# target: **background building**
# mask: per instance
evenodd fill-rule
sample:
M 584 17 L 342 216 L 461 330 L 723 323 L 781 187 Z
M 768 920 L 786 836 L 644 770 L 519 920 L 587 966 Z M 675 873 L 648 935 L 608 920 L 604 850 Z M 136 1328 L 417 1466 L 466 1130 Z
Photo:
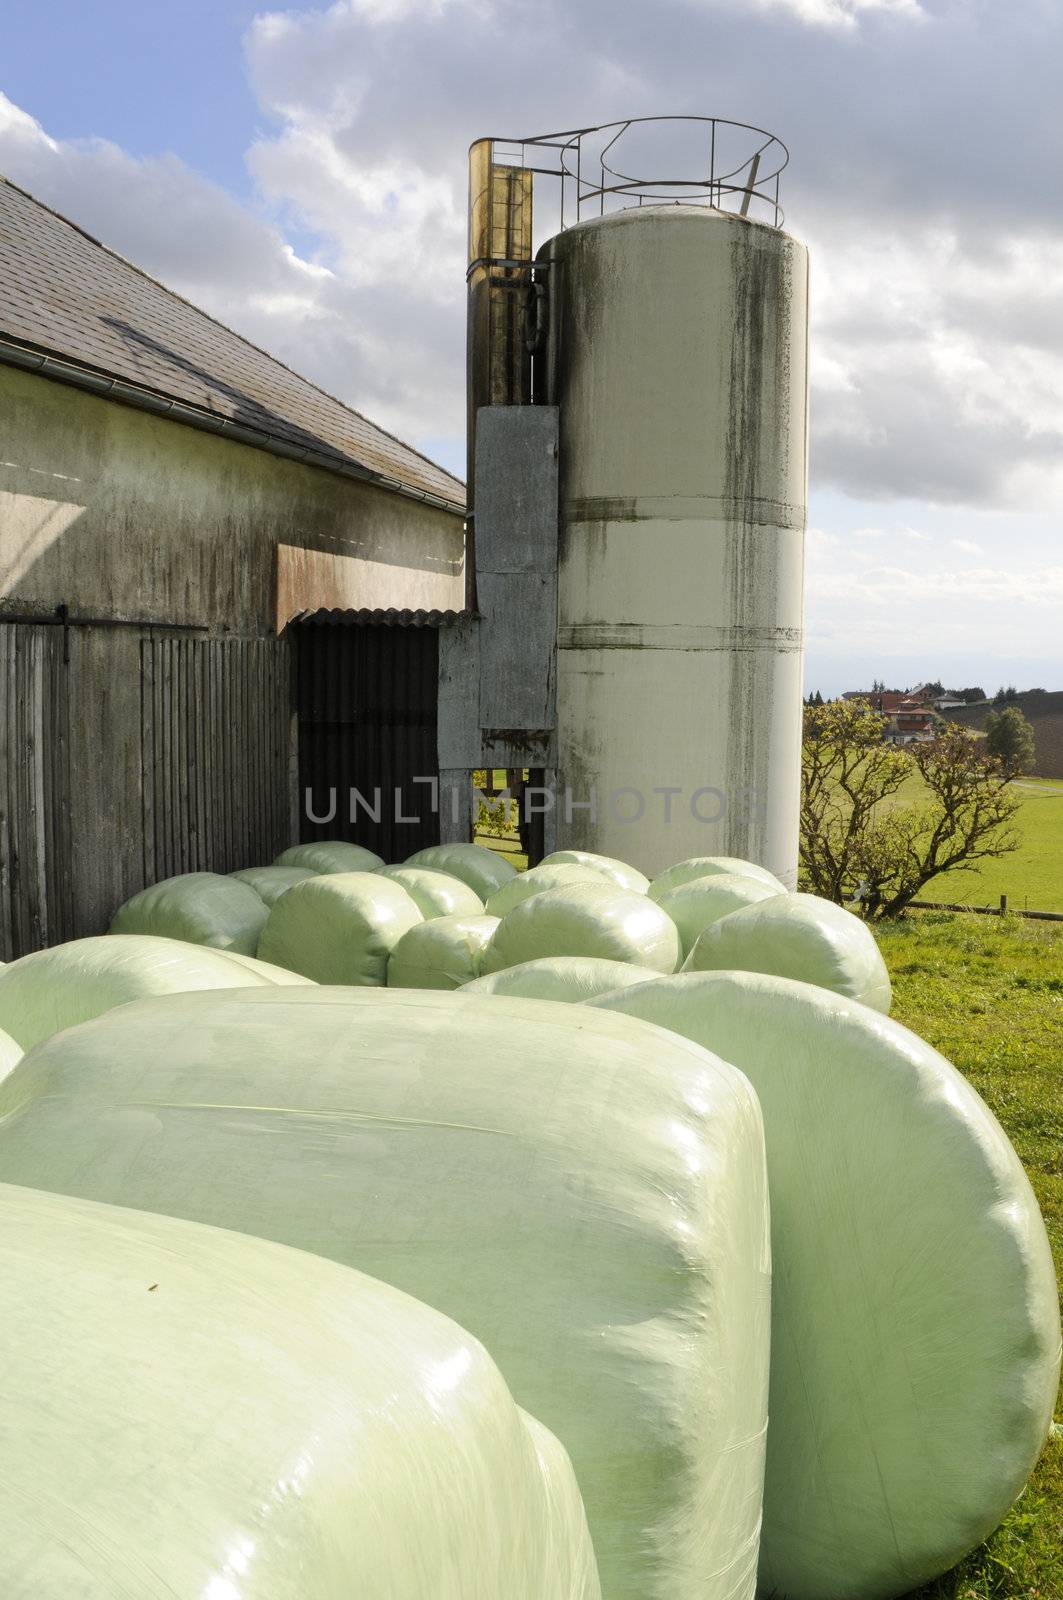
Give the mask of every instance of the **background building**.
M 935 707 L 927 703 L 918 689 L 913 691 L 881 690 L 847 691 L 842 698 L 846 700 L 866 700 L 872 709 L 884 715 L 888 720 L 884 736 L 885 741 L 897 745 L 903 745 L 915 742 L 928 742 L 933 739 L 935 726 Z
M 437 628 L 460 615 L 465 599 L 462 483 L 185 301 L 21 190 L 0 182 L 0 954 L 4 957 L 105 928 L 116 905 L 145 884 L 177 872 L 232 869 L 267 861 L 295 837 L 349 832 L 343 786 L 356 770 L 403 792 L 422 822 L 397 825 L 389 796 L 378 825 L 362 819 L 359 837 L 400 855 L 439 835 L 412 778 L 435 771 Z M 340 788 L 338 823 L 316 827 L 305 818 L 298 791 L 323 779 Z

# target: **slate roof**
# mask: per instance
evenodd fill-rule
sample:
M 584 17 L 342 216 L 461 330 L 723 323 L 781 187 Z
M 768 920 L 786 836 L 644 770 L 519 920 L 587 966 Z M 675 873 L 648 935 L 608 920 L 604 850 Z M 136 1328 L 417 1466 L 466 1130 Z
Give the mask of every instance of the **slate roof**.
M 317 464 L 382 479 L 386 485 L 464 509 L 465 486 L 455 477 L 187 301 L 8 180 L 0 177 L 0 338 L 21 350 L 46 354 L 187 407 L 183 420 L 245 429 Z M 116 388 L 115 398 L 132 398 Z

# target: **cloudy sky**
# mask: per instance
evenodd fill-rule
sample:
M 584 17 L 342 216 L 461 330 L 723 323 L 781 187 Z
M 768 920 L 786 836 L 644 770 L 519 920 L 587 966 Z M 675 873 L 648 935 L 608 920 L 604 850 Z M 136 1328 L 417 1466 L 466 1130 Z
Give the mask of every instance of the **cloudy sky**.
M 348 0 L 269 11 L 235 0 L 6 0 L 0 63 L 0 170 L 284 360 L 456 470 L 463 465 L 465 149 L 470 140 L 668 112 L 716 113 L 776 130 L 793 152 L 783 192 L 788 227 L 811 246 L 814 278 L 812 489 L 807 601 L 809 687 L 833 693 L 881 677 L 902 687 L 933 676 L 955 685 L 1063 687 L 1063 216 L 1058 71 L 1063 55 L 1063 9 L 1056 0 L 660 0 Z

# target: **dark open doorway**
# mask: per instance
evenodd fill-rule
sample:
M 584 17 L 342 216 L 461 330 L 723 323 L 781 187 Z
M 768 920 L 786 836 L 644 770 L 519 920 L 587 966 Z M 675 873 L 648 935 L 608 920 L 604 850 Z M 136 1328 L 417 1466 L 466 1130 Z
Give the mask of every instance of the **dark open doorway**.
M 400 861 L 414 851 L 439 841 L 439 819 L 431 780 L 437 775 L 438 633 L 436 627 L 307 620 L 296 627 L 296 693 L 299 751 L 299 839 L 347 839 L 373 849 L 387 861 Z

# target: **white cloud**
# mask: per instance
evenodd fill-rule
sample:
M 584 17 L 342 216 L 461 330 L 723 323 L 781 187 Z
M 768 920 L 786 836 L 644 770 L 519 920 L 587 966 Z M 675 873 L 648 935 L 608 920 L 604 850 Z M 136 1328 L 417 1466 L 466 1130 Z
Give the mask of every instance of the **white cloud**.
M 465 149 L 471 137 L 604 121 L 621 114 L 722 111 L 778 127 L 794 151 L 782 192 L 793 229 L 811 244 L 814 311 L 812 481 L 869 501 L 1028 508 L 1057 505 L 1063 492 L 1063 231 L 1045 207 L 1043 150 L 1054 147 L 1052 63 L 1059 57 L 1060 14 L 1037 0 L 1000 8 L 902 0 L 669 0 L 619 7 L 609 0 L 341 0 L 260 14 L 247 31 L 247 63 L 263 124 L 247 155 L 256 198 L 245 206 L 169 157 L 137 162 L 111 144 L 56 142 L 16 110 L 0 126 L 0 157 L 15 176 L 226 320 L 402 435 L 459 441 L 464 426 Z M 1025 119 L 1014 128 L 1014 83 L 1025 84 Z
M 0 91 L 0 138 L 8 150 L 31 149 L 42 144 L 54 153 L 60 148 L 56 142 L 48 137 L 39 123 L 30 115 L 17 106 Z
M 1013 667 L 996 663 L 1024 662 L 1020 672 L 1042 682 L 1059 662 L 1058 617 L 1063 606 L 1063 572 L 1052 518 L 1034 519 L 1034 534 L 1024 542 L 999 536 L 1008 521 L 987 516 L 983 537 L 976 541 L 939 527 L 921 540 L 904 540 L 904 526 L 855 529 L 851 534 L 820 530 L 807 546 L 806 631 L 810 685 L 832 691 L 856 686 L 844 662 L 865 662 L 865 676 L 884 675 L 904 683 L 922 675 L 966 683 L 1015 674 Z M 940 513 L 934 523 L 948 520 L 949 513 Z M 858 533 L 875 537 L 859 541 Z
M 81 224 L 180 293 L 385 426 L 407 438 L 447 434 L 441 416 L 460 437 L 462 421 L 463 331 L 460 318 L 439 318 L 431 295 L 405 294 L 397 287 L 398 238 L 381 229 L 386 243 L 363 270 L 351 270 L 356 235 L 351 231 L 336 263 L 300 256 L 265 206 L 251 209 L 170 155 L 138 161 L 107 140 L 56 141 L 39 124 L 0 95 L 0 167 L 15 182 Z M 353 186 L 383 212 L 392 205 L 385 185 Z M 372 219 L 366 221 L 366 238 L 374 234 Z
M 784 200 L 813 251 L 813 479 L 863 497 L 1025 507 L 1052 504 L 1063 489 L 1063 392 L 1044 335 L 1055 328 L 1063 348 L 1063 243 L 1033 214 L 1016 227 L 986 229 L 981 208 L 988 190 L 1012 205 L 1024 179 L 1012 160 L 1006 183 L 977 141 L 1016 28 L 999 37 L 963 12 L 925 11 L 909 0 L 661 0 L 655 9 L 606 7 L 604 0 L 501 7 L 493 0 L 410 5 L 341 0 L 324 11 L 275 14 L 253 26 L 247 41 L 252 81 L 274 129 L 258 139 L 251 154 L 252 171 L 273 206 L 322 238 L 337 269 L 359 285 L 388 280 L 395 305 L 431 305 L 457 329 L 463 317 L 464 148 L 473 136 L 605 120 L 618 111 L 712 110 L 715 96 L 755 121 L 761 105 L 773 104 L 796 153 Z M 978 119 L 967 116 L 963 157 L 947 132 L 956 80 L 983 96 Z M 880 29 L 862 46 L 862 27 L 876 18 L 917 20 L 921 26 Z M 450 385 L 439 394 L 460 427 L 457 390 Z M 985 190 L 970 196 L 966 168 L 982 173 Z M 796 23 L 824 25 L 793 38 Z M 795 57 L 780 44 L 787 28 Z
M 862 18 L 874 13 L 897 16 L 910 20 L 919 20 L 925 15 L 917 0 L 753 0 L 760 10 L 782 10 L 790 12 L 801 22 L 814 26 L 851 29 L 856 27 Z
M 855 495 L 1036 508 L 1057 503 L 1063 490 L 1063 385 L 1060 381 L 1063 327 L 1063 239 L 1015 238 L 988 254 L 980 253 L 983 242 L 939 226 L 886 237 L 858 237 L 840 219 L 824 221 L 814 255 L 816 281 L 813 351 L 815 458 L 820 474 Z

